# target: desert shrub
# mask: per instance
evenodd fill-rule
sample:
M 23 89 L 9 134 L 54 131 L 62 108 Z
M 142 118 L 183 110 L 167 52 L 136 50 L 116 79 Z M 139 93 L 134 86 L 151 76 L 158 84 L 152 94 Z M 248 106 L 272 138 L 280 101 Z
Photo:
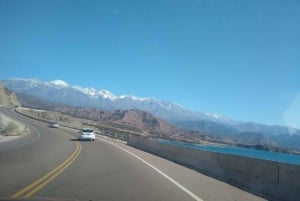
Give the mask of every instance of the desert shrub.
M 10 135 L 8 134 L 12 134 L 15 130 L 19 129 L 18 128 L 17 124 L 13 122 L 9 122 L 8 124 L 4 129 L 5 134 Z
M 2 115 L 0 115 L 0 129 L 4 127 L 2 117 Z

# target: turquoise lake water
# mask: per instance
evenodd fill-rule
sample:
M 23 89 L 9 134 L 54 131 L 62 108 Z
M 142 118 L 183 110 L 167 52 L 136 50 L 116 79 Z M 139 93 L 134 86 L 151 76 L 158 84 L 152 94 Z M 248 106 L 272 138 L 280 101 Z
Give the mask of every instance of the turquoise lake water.
M 163 144 L 167 144 L 177 146 L 203 150 L 221 153 L 235 155 L 254 158 L 267 160 L 285 163 L 291 164 L 300 165 L 300 155 L 290 154 L 280 153 L 276 152 L 272 152 L 260 150 L 251 149 L 226 145 L 210 145 L 192 144 L 163 140 L 158 139 L 157 141 Z

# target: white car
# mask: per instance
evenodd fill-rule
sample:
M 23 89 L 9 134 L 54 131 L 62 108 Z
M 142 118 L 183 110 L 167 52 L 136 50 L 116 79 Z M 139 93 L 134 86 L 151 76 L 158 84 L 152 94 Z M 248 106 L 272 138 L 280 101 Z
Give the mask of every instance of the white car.
M 51 123 L 49 126 L 49 127 L 54 128 L 59 128 L 60 127 L 58 123 L 54 122 L 55 123 Z
M 95 141 L 95 137 L 94 130 L 90 128 L 84 128 L 80 131 L 80 135 L 79 140 L 84 140 Z

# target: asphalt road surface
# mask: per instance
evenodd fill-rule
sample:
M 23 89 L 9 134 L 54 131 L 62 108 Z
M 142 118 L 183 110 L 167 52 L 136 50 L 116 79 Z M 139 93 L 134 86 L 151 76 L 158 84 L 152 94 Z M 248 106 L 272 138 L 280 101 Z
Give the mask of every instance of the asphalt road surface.
M 99 136 L 95 142 L 81 142 L 76 140 L 78 132 L 59 128 L 49 128 L 48 124 L 29 119 L 13 112 L 6 108 L 0 108 L 1 112 L 25 124 L 31 132 L 17 139 L 5 142 L 0 142 L 0 197 L 9 198 L 34 198 L 38 197 L 53 198 L 64 198 L 85 201 L 189 201 L 197 200 L 212 201 L 231 201 L 235 200 L 250 201 L 265 200 L 256 196 L 232 186 L 201 174 L 195 171 L 161 158 L 128 146 L 126 144 Z

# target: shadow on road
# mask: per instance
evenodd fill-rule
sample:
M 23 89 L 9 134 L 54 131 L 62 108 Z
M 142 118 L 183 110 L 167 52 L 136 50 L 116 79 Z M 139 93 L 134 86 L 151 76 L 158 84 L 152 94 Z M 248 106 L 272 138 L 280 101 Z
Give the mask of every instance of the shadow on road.
M 73 138 L 71 139 L 70 140 L 70 141 L 74 141 L 87 142 L 92 142 L 94 141 L 88 139 L 84 140 L 86 139 L 81 139 L 81 140 L 77 138 Z

